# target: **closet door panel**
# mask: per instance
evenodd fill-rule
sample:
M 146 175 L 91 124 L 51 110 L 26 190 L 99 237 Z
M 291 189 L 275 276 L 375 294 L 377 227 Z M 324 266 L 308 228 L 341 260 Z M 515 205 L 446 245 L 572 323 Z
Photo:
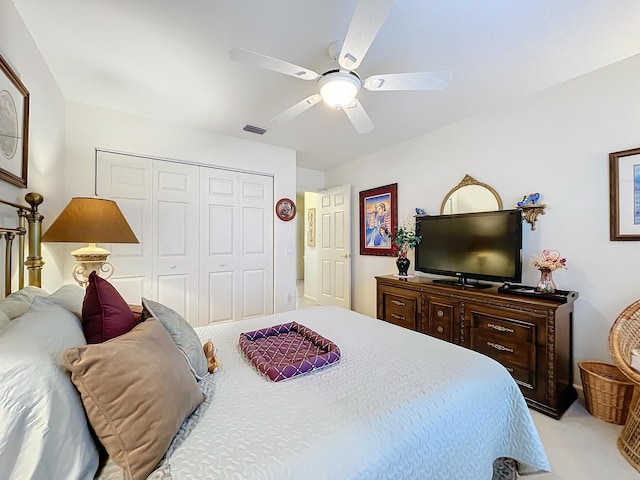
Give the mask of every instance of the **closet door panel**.
M 109 279 L 126 301 L 132 304 L 140 304 L 141 297 L 152 297 L 151 281 L 152 259 L 152 204 L 151 199 L 152 191 L 153 161 L 147 158 L 103 152 L 99 151 L 97 157 L 97 192 L 100 197 L 115 200 L 137 238 L 140 244 L 107 244 L 102 246 L 112 253 L 108 260 L 115 266 L 113 276 Z
M 200 173 L 201 203 L 201 227 L 207 247 L 200 252 L 200 290 L 201 294 L 200 311 L 201 325 L 235 319 L 240 316 L 237 300 L 240 289 L 237 273 L 239 252 L 238 237 L 238 193 L 237 172 L 201 167 Z
M 273 207 L 273 181 L 272 177 L 239 173 L 238 178 L 241 197 L 238 204 L 242 206 L 240 220 L 241 225 L 240 236 L 240 243 L 242 250 L 242 254 L 239 258 L 239 268 L 242 280 L 241 293 L 242 318 L 248 318 L 267 315 L 273 313 L 273 220 L 274 216 Z
M 173 275 L 159 275 L 156 277 L 158 296 L 158 301 L 164 305 L 169 306 L 184 318 L 188 319 L 190 315 L 189 308 L 189 297 L 190 299 L 189 286 L 190 280 L 188 274 L 177 274 Z
M 231 320 L 236 318 L 235 304 L 235 273 L 232 271 L 221 271 L 219 272 L 210 272 L 208 276 L 207 286 L 208 294 L 200 300 L 205 302 L 206 312 L 205 316 L 201 318 L 201 324 L 205 324 Z
M 267 273 L 263 268 L 259 270 L 247 270 L 243 271 L 242 286 L 244 292 L 242 309 L 243 311 L 243 318 L 248 318 L 267 315 L 267 300 L 264 293 L 267 285 L 267 281 L 265 277 Z
M 199 224 L 198 212 L 199 204 L 199 170 L 197 166 L 163 161 L 154 161 L 153 202 L 153 221 L 155 232 L 153 246 L 153 275 L 152 284 L 156 300 L 175 310 L 194 326 L 198 326 L 198 280 Z

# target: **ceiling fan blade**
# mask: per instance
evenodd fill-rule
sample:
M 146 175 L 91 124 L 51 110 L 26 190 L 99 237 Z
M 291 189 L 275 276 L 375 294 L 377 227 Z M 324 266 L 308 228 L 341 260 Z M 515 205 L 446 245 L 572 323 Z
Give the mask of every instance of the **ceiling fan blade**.
M 354 100 L 350 104 L 343 107 L 343 109 L 356 130 L 360 135 L 371 131 L 374 127 L 373 123 L 360 103 L 355 97 Z
M 362 60 L 395 2 L 395 0 L 359 0 L 357 5 L 347 33 L 344 42 L 338 61 L 341 67 L 350 70 L 356 69 L 360 64 Z
M 279 123 L 285 123 L 308 109 L 321 101 L 322 97 L 318 94 L 314 94 L 306 98 L 285 110 L 279 114 L 272 118 L 272 121 Z
M 390 74 L 374 75 L 367 78 L 364 82 L 364 87 L 370 91 L 395 90 L 440 90 L 446 88 L 451 81 L 452 75 L 450 71 L 435 71 L 431 72 L 421 72 Z
M 258 53 L 238 48 L 234 48 L 228 52 L 231 59 L 261 68 L 270 70 L 288 75 L 305 80 L 314 80 L 320 76 L 315 72 L 306 68 L 271 57 Z

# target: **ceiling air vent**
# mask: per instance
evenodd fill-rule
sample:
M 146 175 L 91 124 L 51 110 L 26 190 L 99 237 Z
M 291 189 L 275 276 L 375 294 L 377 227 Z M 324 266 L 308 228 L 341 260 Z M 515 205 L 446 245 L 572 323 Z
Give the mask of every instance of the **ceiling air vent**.
M 255 134 L 262 135 L 268 131 L 268 129 L 248 124 L 246 124 L 243 128 L 244 131 Z

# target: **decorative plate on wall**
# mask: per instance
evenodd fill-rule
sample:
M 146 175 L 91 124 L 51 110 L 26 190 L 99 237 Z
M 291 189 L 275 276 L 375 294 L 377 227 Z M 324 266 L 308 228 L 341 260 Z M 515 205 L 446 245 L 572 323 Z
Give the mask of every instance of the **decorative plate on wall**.
M 296 206 L 294 202 L 290 199 L 286 198 L 281 198 L 277 203 L 275 209 L 277 215 L 281 220 L 286 221 L 290 221 L 295 217 L 296 213 Z

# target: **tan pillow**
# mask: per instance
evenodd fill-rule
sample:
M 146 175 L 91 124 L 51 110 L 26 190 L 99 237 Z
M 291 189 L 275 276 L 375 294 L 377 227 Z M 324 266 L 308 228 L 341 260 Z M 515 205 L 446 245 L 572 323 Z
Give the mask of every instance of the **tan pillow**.
M 158 321 L 151 319 L 137 325 L 133 330 L 106 342 L 72 348 L 65 352 L 65 362 L 72 373 L 71 378 L 79 391 L 89 420 L 100 440 L 113 460 L 133 480 L 146 478 L 162 458 L 184 419 L 191 414 L 204 398 L 184 357 L 177 348 L 170 335 Z

